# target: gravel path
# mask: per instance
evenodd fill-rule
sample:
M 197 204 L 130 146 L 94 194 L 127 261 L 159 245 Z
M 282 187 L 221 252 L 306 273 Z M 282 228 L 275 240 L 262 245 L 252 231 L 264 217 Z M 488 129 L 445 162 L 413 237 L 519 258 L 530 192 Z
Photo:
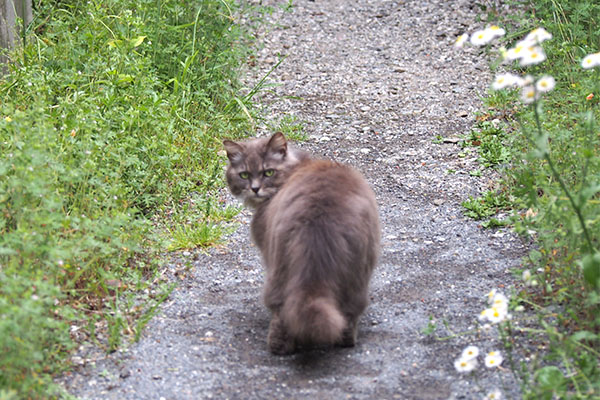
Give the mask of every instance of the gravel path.
M 288 56 L 270 78 L 279 84 L 261 99 L 269 108 L 273 120 L 292 114 L 305 123 L 309 139 L 300 145 L 320 156 L 351 164 L 363 172 L 377 194 L 383 229 L 383 253 L 371 285 L 372 302 L 360 323 L 357 347 L 348 349 L 315 350 L 287 357 L 277 357 L 267 353 L 266 342 L 269 314 L 260 301 L 263 273 L 257 249 L 250 245 L 248 233 L 249 212 L 241 214 L 241 228 L 231 236 L 226 247 L 203 252 L 175 256 L 169 270 L 180 283 L 160 312 L 149 324 L 140 342 L 122 351 L 85 364 L 62 382 L 72 393 L 86 399 L 276 399 L 480 399 L 490 388 L 507 386 L 515 398 L 519 392 L 508 370 L 478 371 L 478 383 L 454 371 L 453 362 L 466 344 L 476 344 L 488 352 L 500 344 L 485 335 L 463 335 L 443 341 L 421 333 L 433 316 L 439 337 L 452 333 L 474 328 L 477 314 L 484 308 L 484 295 L 493 287 L 507 288 L 514 284 L 509 269 L 518 264 L 526 249 L 510 232 L 485 230 L 462 215 L 460 202 L 488 188 L 495 178 L 492 172 L 484 172 L 482 177 L 473 177 L 468 172 L 477 169 L 476 154 L 463 151 L 454 139 L 469 131 L 489 79 L 486 61 L 475 50 L 457 51 L 451 47 L 457 34 L 480 27 L 474 22 L 477 12 L 470 1 L 418 0 L 297 0 L 290 14 L 277 9 L 270 18 L 276 23 L 265 37 L 254 82 L 274 65 L 278 53 Z M 183 266 L 191 261 L 194 267 L 186 274 Z M 434 140 L 440 134 L 445 140 Z

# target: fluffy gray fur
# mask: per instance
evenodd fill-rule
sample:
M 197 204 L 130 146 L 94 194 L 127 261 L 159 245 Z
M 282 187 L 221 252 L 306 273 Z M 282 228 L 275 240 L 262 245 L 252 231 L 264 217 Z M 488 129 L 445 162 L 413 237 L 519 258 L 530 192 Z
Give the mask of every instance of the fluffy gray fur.
M 368 304 L 368 284 L 379 255 L 380 235 L 378 212 L 374 194 L 363 177 L 351 167 L 325 160 L 313 160 L 307 154 L 289 146 L 283 134 L 277 133 L 270 138 L 255 139 L 245 142 L 223 141 L 230 162 L 226 174 L 228 185 L 233 194 L 254 210 L 251 228 L 252 239 L 260 249 L 266 269 L 264 300 L 272 315 L 268 337 L 268 345 L 271 352 L 277 354 L 292 354 L 299 345 L 331 345 L 354 346 L 356 339 L 358 319 Z

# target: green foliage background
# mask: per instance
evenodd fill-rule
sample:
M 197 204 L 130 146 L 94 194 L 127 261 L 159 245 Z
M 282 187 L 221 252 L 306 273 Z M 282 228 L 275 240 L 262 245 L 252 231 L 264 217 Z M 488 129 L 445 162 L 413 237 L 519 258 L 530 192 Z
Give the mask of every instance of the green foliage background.
M 600 397 L 600 266 L 600 119 L 600 68 L 585 70 L 580 62 L 586 55 L 600 52 L 600 3 L 583 0 L 528 0 L 509 3 L 516 12 L 508 14 L 492 6 L 485 9 L 488 21 L 502 24 L 508 33 L 501 44 L 509 48 L 533 29 L 543 27 L 554 36 L 543 45 L 548 60 L 525 69 L 517 64 L 492 63 L 492 69 L 507 70 L 520 75 L 530 74 L 535 77 L 550 75 L 556 79 L 556 88 L 533 105 L 522 105 L 518 91 L 491 91 L 486 99 L 487 108 L 483 113 L 482 120 L 497 118 L 502 121 L 503 135 L 486 136 L 486 122 L 480 123 L 479 130 L 471 135 L 479 142 L 492 139 L 493 148 L 504 147 L 504 158 L 508 163 L 502 166 L 503 181 L 497 191 L 487 192 L 478 199 L 470 199 L 463 204 L 471 215 L 481 218 L 495 214 L 498 209 L 513 208 L 513 216 L 510 220 L 516 231 L 533 240 L 533 248 L 523 263 L 523 269 L 531 269 L 536 286 L 517 286 L 516 300 L 533 312 L 535 318 L 521 322 L 528 328 L 505 332 L 506 351 L 512 352 L 516 343 L 509 337 L 517 332 L 526 333 L 531 341 L 542 344 L 545 349 L 538 354 L 530 349 L 521 350 L 534 361 L 510 366 L 522 384 L 523 399 L 596 399 Z M 490 165 L 490 153 L 479 149 L 480 157 Z
M 223 136 L 238 137 L 251 127 L 253 110 L 249 97 L 240 97 L 239 71 L 249 53 L 250 34 L 237 23 L 242 11 L 229 0 L 162 1 L 148 0 L 67 1 L 41 0 L 35 3 L 35 20 L 25 31 L 25 46 L 10 55 L 9 71 L 0 80 L 0 279 L 0 396 L 43 397 L 59 394 L 50 377 L 63 368 L 63 360 L 72 343 L 69 332 L 71 324 L 83 325 L 86 319 L 107 319 L 110 335 L 107 351 L 117 347 L 126 324 L 150 311 L 168 289 L 164 289 L 154 298 L 144 299 L 146 306 L 134 308 L 126 293 L 146 286 L 156 267 L 156 254 L 163 247 L 156 237 L 156 226 L 150 219 L 167 208 L 176 209 L 192 191 L 198 194 L 202 207 L 193 217 L 204 228 L 217 226 L 224 216 L 236 214 L 223 208 L 216 193 L 221 181 L 222 159 L 218 154 Z

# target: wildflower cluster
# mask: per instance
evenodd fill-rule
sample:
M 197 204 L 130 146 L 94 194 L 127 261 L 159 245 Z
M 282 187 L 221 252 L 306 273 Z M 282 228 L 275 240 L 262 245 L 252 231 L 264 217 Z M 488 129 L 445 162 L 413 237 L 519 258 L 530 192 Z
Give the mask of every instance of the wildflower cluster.
M 478 347 L 474 346 L 467 346 L 462 352 L 460 356 L 454 363 L 455 368 L 459 372 L 469 372 L 473 370 L 478 364 L 477 358 L 479 355 L 479 351 Z
M 487 44 L 497 37 L 501 37 L 505 34 L 505 30 L 499 27 L 494 25 L 485 29 L 474 32 L 470 38 L 470 43 L 476 46 L 481 46 Z
M 509 302 L 508 297 L 494 289 L 487 294 L 488 307 L 480 315 L 480 320 L 484 321 L 488 321 L 495 324 L 510 318 L 508 311 L 508 306 Z M 473 371 L 479 364 L 478 359 L 480 355 L 480 350 L 477 346 L 471 345 L 465 348 L 454 362 L 454 367 L 458 372 L 465 373 Z M 503 356 L 499 350 L 491 350 L 483 356 L 483 361 L 486 368 L 491 369 L 499 367 L 503 361 Z M 495 388 L 492 392 L 488 393 L 485 399 L 501 399 L 501 392 Z
M 485 45 L 489 43 L 496 38 L 505 35 L 505 30 L 495 25 L 493 25 L 485 29 L 476 31 L 472 35 L 464 34 L 460 35 L 457 39 L 455 43 L 455 47 L 462 48 L 468 39 L 472 45 L 479 46 Z
M 532 73 L 541 67 L 532 70 L 528 67 L 543 63 L 547 58 L 544 48 L 551 49 L 545 42 L 552 39 L 552 35 L 543 28 L 537 28 L 509 48 L 498 48 L 505 70 L 496 75 L 491 85 L 492 90 L 517 89 L 524 104 L 533 104 L 532 113 L 528 112 L 519 115 L 526 122 L 522 126 L 522 132 L 532 147 L 530 154 L 532 161 L 515 176 L 526 176 L 530 192 L 541 186 L 549 193 L 569 203 L 574 214 L 572 220 L 579 220 L 580 231 L 575 227 L 571 228 L 570 241 L 581 235 L 586 240 L 582 245 L 576 244 L 572 251 L 569 244 L 565 244 L 565 260 L 571 260 L 580 254 L 582 258 L 578 263 L 585 281 L 593 291 L 586 299 L 584 314 L 594 315 L 587 326 L 597 328 L 596 313 L 591 310 L 598 305 L 597 291 L 600 286 L 599 272 L 600 254 L 593 236 L 597 231 L 589 230 L 592 210 L 584 210 L 589 199 L 598 193 L 598 182 L 590 171 L 598 166 L 594 148 L 597 137 L 597 108 L 589 106 L 585 116 L 585 129 L 577 128 L 568 133 L 579 143 L 564 146 L 564 135 L 551 143 L 546 128 L 560 128 L 563 114 L 571 110 L 578 110 L 580 106 L 544 112 L 540 99 L 555 88 L 557 82 L 548 72 Z M 517 324 L 513 326 L 506 296 L 493 289 L 488 295 L 488 304 L 480 314 L 481 332 L 497 327 L 501 339 L 506 345 L 507 359 L 516 379 L 521 380 L 521 390 L 532 398 L 531 394 L 560 398 L 570 392 L 577 392 L 577 398 L 588 398 L 586 394 L 598 394 L 598 371 L 590 371 L 572 364 L 571 359 L 591 359 L 594 366 L 598 355 L 596 349 L 578 345 L 572 348 L 564 346 L 569 336 L 576 342 L 590 331 L 573 333 L 570 326 L 566 336 L 560 328 L 544 326 L 545 331 L 527 328 L 517 330 L 540 333 L 554 339 L 550 340 L 549 352 L 552 356 L 558 349 L 564 361 L 561 367 L 549 366 L 538 368 L 539 364 L 535 362 L 530 368 L 522 360 L 520 368 L 516 368 L 511 350 L 516 342 L 507 341 Z M 461 373 L 473 373 L 481 362 L 489 369 L 500 367 L 503 361 L 502 353 L 494 350 L 480 357 L 480 349 L 470 345 L 454 360 L 454 368 Z M 562 299 L 570 298 L 566 290 L 584 290 L 588 288 L 569 276 L 572 287 L 558 290 L 552 287 L 552 283 L 568 281 L 563 278 L 547 275 L 544 268 L 537 268 L 537 275 L 528 269 L 523 270 L 521 277 L 523 286 L 530 287 L 542 286 L 547 293 L 559 293 Z M 462 47 L 467 43 L 476 46 L 487 45 L 505 33 L 500 27 L 490 27 L 468 35 L 460 35 L 454 47 Z M 585 84 L 592 84 L 596 92 L 600 69 L 600 48 L 578 61 L 582 70 L 596 69 Z M 559 57 L 549 65 L 553 71 L 568 72 L 576 78 L 584 73 L 564 68 Z M 556 240 L 548 248 L 548 235 L 539 245 L 548 252 L 553 246 L 563 246 L 563 242 Z M 571 211 L 561 205 L 561 212 L 554 217 L 562 224 Z M 573 166 L 585 156 L 582 174 L 574 173 Z M 495 390 L 488 393 L 485 399 L 501 399 L 501 391 Z M 586 92 L 585 101 L 595 100 L 596 93 Z M 555 162 L 554 152 L 558 154 L 565 167 Z M 517 305 L 513 311 L 517 313 L 525 310 L 524 305 Z M 525 216 L 529 219 L 537 214 L 530 208 Z M 549 310 L 540 308 L 538 314 L 546 316 Z M 576 135 L 585 138 L 585 145 L 580 144 Z M 540 201 L 532 200 L 536 207 L 545 206 Z M 583 157 L 579 157 L 581 147 L 585 149 Z M 506 101 L 502 96 L 495 99 Z M 574 273 L 569 266 L 568 274 Z M 522 159 L 519 152 L 516 159 Z M 542 124 L 546 117 L 549 122 Z M 562 177 L 566 172 L 568 179 Z M 562 367 L 570 373 L 565 374 Z M 538 174 L 543 181 L 538 181 Z M 514 72 L 526 70 L 519 74 Z
M 518 61 L 521 67 L 525 67 L 541 63 L 546 59 L 546 55 L 540 44 L 552 38 L 551 34 L 543 28 L 537 28 L 532 31 L 523 39 L 517 42 L 515 46 L 507 50 L 503 48 L 500 50 L 504 60 L 509 62 Z M 549 76 L 544 76 L 536 80 L 530 75 L 523 77 L 510 73 L 502 73 L 497 75 L 492 85 L 493 90 L 500 90 L 513 87 L 521 88 L 521 98 L 524 103 L 529 104 L 539 99 L 540 94 L 550 91 L 555 87 L 555 81 L 553 77 Z M 485 29 L 474 32 L 470 38 L 471 44 L 478 46 L 485 45 L 489 43 L 494 39 L 505 35 L 505 30 L 497 26 L 492 26 Z M 462 47 L 466 41 L 466 34 L 463 34 L 456 40 L 455 47 Z M 594 59 L 589 63 L 600 62 Z
M 470 372 L 477 368 L 480 351 L 478 347 L 472 345 L 467 347 L 462 351 L 460 356 L 454 362 L 455 369 L 459 372 Z M 484 355 L 484 364 L 486 368 L 492 369 L 500 366 L 503 361 L 503 357 L 499 350 L 493 350 Z M 500 392 L 496 389 L 489 394 L 487 398 L 494 399 L 500 399 Z
M 504 61 L 509 62 L 517 61 L 522 68 L 542 63 L 547 57 L 541 44 L 546 41 L 552 39 L 552 34 L 540 27 L 533 30 L 523 39 L 519 41 L 510 49 L 501 48 L 500 51 Z M 527 105 L 540 99 L 541 95 L 554 89 L 556 82 L 552 76 L 546 75 L 536 79 L 530 75 L 521 76 L 511 73 L 500 73 L 495 78 L 491 86 L 495 91 L 510 88 L 521 88 L 521 100 Z M 476 46 L 486 45 L 496 38 L 504 36 L 506 30 L 494 25 L 482 30 L 478 30 L 471 35 L 463 34 L 458 37 L 455 43 L 455 47 L 462 48 L 467 41 Z M 588 69 L 600 66 L 600 52 L 585 55 L 581 63 L 582 68 Z
M 522 273 L 522 279 L 526 287 L 527 286 L 537 286 L 538 284 L 537 280 L 533 277 L 529 269 L 525 269 Z
M 489 322 L 493 324 L 496 324 L 510 318 L 510 314 L 508 312 L 508 298 L 503 294 L 499 292 L 495 289 L 494 289 L 487 294 L 488 302 L 489 307 L 485 309 L 480 313 L 479 317 L 480 321 L 485 322 Z
M 547 58 L 541 44 L 541 43 L 552 38 L 551 34 L 543 28 L 537 28 L 532 31 L 522 40 L 516 43 L 514 47 L 507 50 L 501 50 L 505 61 L 518 61 L 521 67 L 525 67 L 541 63 Z M 512 87 L 517 87 L 521 88 L 521 100 L 526 104 L 532 103 L 540 98 L 541 94 L 548 92 L 554 89 L 556 81 L 552 76 L 546 75 L 541 77 L 536 80 L 530 75 L 522 77 L 508 73 L 497 75 L 492 85 L 493 90 L 499 90 Z
M 541 46 L 541 43 L 552 38 L 552 35 L 543 28 L 537 28 L 532 31 L 522 40 L 516 43 L 514 47 L 508 50 L 503 49 L 501 50 L 504 60 L 511 61 L 519 61 L 520 65 L 524 67 L 531 65 L 538 64 L 544 61 L 546 58 L 545 52 Z

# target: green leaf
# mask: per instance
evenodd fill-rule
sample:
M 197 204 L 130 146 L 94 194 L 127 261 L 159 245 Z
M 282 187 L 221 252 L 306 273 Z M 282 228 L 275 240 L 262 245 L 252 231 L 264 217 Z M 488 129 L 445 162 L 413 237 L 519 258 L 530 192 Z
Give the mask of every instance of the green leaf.
M 537 157 L 542 158 L 549 152 L 548 139 L 548 135 L 547 133 L 543 133 L 540 135 L 536 135 L 538 136 L 534 138 L 534 142 L 535 144 L 537 149 L 533 151 L 534 155 Z
M 130 43 L 133 47 L 137 47 L 141 45 L 145 39 L 147 37 L 145 36 L 138 36 L 138 37 L 134 39 L 130 39 Z
M 550 391 L 555 391 L 559 389 L 563 384 L 565 379 L 561 371 L 555 366 L 546 366 L 537 371 L 536 370 L 535 378 L 540 387 L 545 390 Z
M 575 341 L 588 340 L 596 340 L 600 337 L 596 334 L 588 331 L 580 331 L 570 336 L 571 340 Z
M 120 46 L 122 42 L 123 41 L 115 39 L 113 40 L 109 40 L 107 43 L 108 46 L 111 47 L 116 48 Z
M 584 205 L 586 201 L 593 197 L 596 193 L 600 192 L 600 184 L 590 184 L 582 189 L 579 194 L 579 205 L 580 207 Z
M 529 257 L 532 262 L 537 262 L 542 259 L 543 255 L 541 252 L 535 249 L 533 250 L 531 250 L 529 254 Z
M 10 255 L 14 255 L 18 253 L 13 249 L 5 247 L 0 247 L 0 255 L 4 255 L 5 256 Z
M 130 83 L 134 81 L 134 77 L 128 74 L 119 74 L 118 77 L 117 83 L 122 84 L 126 83 Z
M 600 270 L 600 253 L 596 252 L 592 254 L 588 254 L 582 259 L 581 264 L 585 281 L 593 287 L 595 288 L 599 288 Z

